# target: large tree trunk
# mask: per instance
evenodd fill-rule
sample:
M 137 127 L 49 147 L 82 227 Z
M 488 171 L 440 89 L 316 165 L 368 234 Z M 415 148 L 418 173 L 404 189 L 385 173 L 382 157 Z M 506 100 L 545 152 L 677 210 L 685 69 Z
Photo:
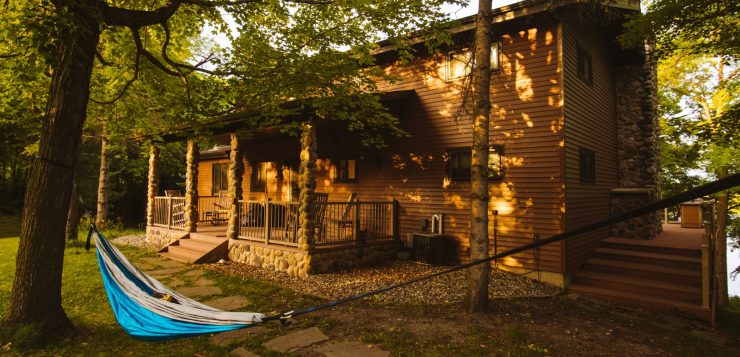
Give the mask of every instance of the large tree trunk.
M 61 284 L 65 239 L 65 228 L 73 177 L 89 95 L 89 85 L 96 47 L 100 33 L 98 24 L 93 18 L 79 12 L 81 8 L 96 8 L 97 2 L 87 0 L 69 13 L 75 21 L 74 29 L 62 34 L 57 53 L 58 64 L 53 74 L 39 145 L 38 158 L 32 163 L 28 179 L 15 275 L 7 321 L 12 324 L 37 324 L 48 334 L 69 333 L 71 325 L 62 307 L 61 294 Z
M 70 200 L 67 218 L 66 227 L 66 240 L 70 241 L 71 240 L 73 241 L 78 239 L 78 228 L 80 219 L 79 204 L 78 206 L 79 200 L 77 186 L 73 178 L 72 187 L 72 191 L 70 196 Z
M 477 21 L 473 72 L 474 100 L 474 120 L 471 167 L 471 175 L 470 248 L 471 259 L 475 260 L 487 258 L 489 253 L 488 228 L 488 170 L 490 99 L 490 49 L 492 40 L 491 29 L 491 0 L 480 0 Z M 486 263 L 469 268 L 469 286 L 466 304 L 469 312 L 482 312 L 488 309 L 488 291 L 490 264 Z
M 96 219 L 95 223 L 98 229 L 104 229 L 107 221 L 109 198 L 108 200 L 109 180 L 109 145 L 108 140 L 106 137 L 106 131 L 104 128 L 101 140 L 100 163 L 97 202 Z
M 729 198 L 729 189 L 719 193 L 719 198 L 717 206 L 716 234 L 715 239 L 714 271 L 716 278 L 717 308 L 723 308 L 729 305 L 728 285 L 727 276 L 727 229 Z M 718 169 L 717 176 L 719 180 L 728 176 L 728 167 Z

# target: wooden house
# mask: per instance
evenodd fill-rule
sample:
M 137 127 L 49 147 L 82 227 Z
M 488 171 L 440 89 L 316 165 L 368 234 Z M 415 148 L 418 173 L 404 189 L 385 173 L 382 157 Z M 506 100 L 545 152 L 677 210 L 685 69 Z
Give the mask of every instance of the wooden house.
M 400 80 L 382 85 L 383 101 L 411 136 L 389 140 L 386 149 L 363 148 L 358 139 L 332 124 L 307 125 L 300 139 L 267 130 L 243 142 L 233 133 L 226 145 L 199 151 L 194 140 L 189 141 L 187 190 L 184 198 L 157 197 L 156 164 L 150 174 L 148 237 L 154 244 L 168 245 L 171 256 L 193 260 L 205 258 L 187 254 L 210 238 L 214 249 L 234 260 L 300 276 L 394 259 L 397 250 L 445 239 L 443 260 L 454 263 L 468 260 L 470 148 L 472 122 L 461 111 L 474 23 L 473 17 L 464 19 L 454 31 L 455 45 L 436 53 L 424 55 L 409 64 L 399 64 L 391 44 L 383 43 L 377 53 L 377 64 Z M 499 252 L 593 222 L 657 197 L 657 129 L 654 68 L 647 51 L 621 49 L 616 42 L 625 15 L 639 10 L 637 1 L 618 1 L 594 8 L 593 2 L 532 0 L 494 10 L 495 41 L 492 62 L 490 154 L 489 175 L 491 250 Z M 496 267 L 529 276 L 563 287 L 575 280 L 587 290 L 602 288 L 619 277 L 578 279 L 588 259 L 593 259 L 603 239 L 610 236 L 648 240 L 662 231 L 658 215 L 652 215 L 499 260 Z M 672 287 L 687 297 L 686 304 L 702 305 L 701 292 Z M 689 270 L 702 271 L 694 260 L 685 260 Z M 173 217 L 179 206 L 186 210 L 179 221 Z M 647 283 L 634 284 L 631 297 Z M 647 258 L 652 261 L 669 258 L 656 255 Z M 620 280 L 625 286 L 633 283 L 628 277 Z M 152 163 L 156 162 L 156 149 L 152 150 Z

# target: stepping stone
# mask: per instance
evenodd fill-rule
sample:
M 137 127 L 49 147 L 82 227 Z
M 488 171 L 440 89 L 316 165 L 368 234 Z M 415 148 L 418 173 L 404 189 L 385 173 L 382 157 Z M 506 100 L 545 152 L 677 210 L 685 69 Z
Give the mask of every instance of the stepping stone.
M 243 347 L 238 347 L 230 352 L 230 354 L 241 357 L 259 357 L 259 355 L 255 354 L 252 352 Z
M 147 274 L 151 276 L 167 276 L 182 272 L 183 271 L 187 270 L 190 268 L 183 266 L 179 266 L 181 267 L 177 267 L 161 269 L 149 271 L 147 271 Z
M 209 300 L 203 303 L 209 306 L 216 308 L 220 310 L 229 311 L 233 311 L 241 309 L 249 304 L 249 300 L 242 296 L 229 296 L 225 297 Z
M 266 348 L 275 351 L 285 353 L 294 352 L 300 349 L 322 342 L 327 341 L 328 337 L 323 334 L 317 327 L 310 328 L 298 331 L 282 336 L 275 338 L 263 344 Z
M 200 277 L 205 273 L 201 270 L 192 270 L 185 273 L 184 276 L 194 278 L 198 278 Z
M 391 356 L 391 352 L 380 349 L 376 346 L 364 344 L 357 342 L 341 342 L 339 343 L 323 346 L 315 350 L 317 352 L 329 357 L 352 357 L 356 356 L 371 357 L 387 357 Z
M 214 282 L 211 280 L 204 278 L 199 278 L 192 284 L 195 286 L 205 287 L 206 286 L 210 286 L 214 285 Z
M 239 341 L 257 335 L 265 333 L 269 331 L 267 328 L 260 326 L 254 326 L 256 327 L 247 328 L 236 330 L 219 333 L 211 337 L 210 343 L 221 346 L 225 346 L 233 342 Z
M 174 278 L 164 284 L 171 288 L 176 288 L 185 285 L 185 282 L 182 280 L 178 278 Z
M 164 268 L 169 268 L 182 267 L 186 266 L 185 264 L 177 261 L 171 260 L 160 259 L 159 263 L 156 264 Z
M 143 271 L 152 270 L 156 269 L 157 268 L 153 265 L 145 262 L 137 262 L 132 264 L 134 265 L 134 266 Z
M 183 295 L 190 297 L 197 297 L 213 295 L 217 295 L 222 293 L 221 288 L 209 286 L 211 287 L 184 287 L 177 289 L 177 292 Z

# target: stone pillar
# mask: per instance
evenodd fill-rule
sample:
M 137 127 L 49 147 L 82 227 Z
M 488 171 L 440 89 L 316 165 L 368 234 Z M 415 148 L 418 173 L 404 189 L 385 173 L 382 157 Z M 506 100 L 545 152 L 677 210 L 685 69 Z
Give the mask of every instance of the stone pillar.
M 301 146 L 299 173 L 299 215 L 298 244 L 300 249 L 306 252 L 313 250 L 315 239 L 315 200 L 316 176 L 316 136 L 314 124 L 309 123 L 303 123 L 300 142 Z M 306 273 L 311 270 L 308 263 L 304 267 Z
M 229 197 L 228 207 L 229 213 L 228 220 L 227 239 L 238 239 L 239 219 L 239 202 L 242 198 L 242 183 L 244 167 L 243 166 L 243 145 L 237 133 L 231 134 L 230 146 L 231 146 L 229 167 L 228 172 L 228 199 Z
M 657 84 L 656 65 L 652 56 L 653 48 L 646 45 L 642 62 L 618 66 L 615 71 L 615 81 L 618 157 L 618 189 L 612 193 L 612 215 L 646 204 L 659 198 L 659 119 L 657 113 Z M 659 211 L 621 223 L 612 228 L 612 234 L 628 238 L 651 239 L 662 230 Z
M 147 226 L 152 226 L 154 222 L 154 210 L 155 198 L 158 193 L 159 187 L 159 161 L 160 149 L 153 144 L 150 145 L 148 179 L 147 202 Z
M 185 230 L 188 232 L 195 232 L 197 229 L 197 225 L 199 217 L 198 206 L 198 170 L 199 152 L 198 145 L 193 138 L 187 141 L 186 166 L 185 199 Z

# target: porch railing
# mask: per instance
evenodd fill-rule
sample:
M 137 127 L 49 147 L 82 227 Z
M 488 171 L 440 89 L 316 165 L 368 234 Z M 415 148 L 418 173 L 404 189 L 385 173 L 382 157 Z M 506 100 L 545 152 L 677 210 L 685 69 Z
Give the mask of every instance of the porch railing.
M 185 214 L 184 216 L 185 201 L 185 197 L 169 197 L 160 196 L 155 197 L 154 206 L 154 219 L 153 226 L 165 227 L 171 229 L 183 230 L 185 223 Z
M 222 196 L 198 196 L 198 212 L 199 222 L 217 224 L 228 220 L 228 210 L 229 206 L 228 199 Z
M 393 202 L 327 202 L 323 217 L 317 219 L 315 246 L 325 246 L 354 244 L 376 240 L 389 240 L 394 238 L 395 226 L 395 206 Z M 299 223 L 299 202 L 263 201 L 245 200 L 239 202 L 239 238 L 252 241 L 290 246 L 297 246 Z

